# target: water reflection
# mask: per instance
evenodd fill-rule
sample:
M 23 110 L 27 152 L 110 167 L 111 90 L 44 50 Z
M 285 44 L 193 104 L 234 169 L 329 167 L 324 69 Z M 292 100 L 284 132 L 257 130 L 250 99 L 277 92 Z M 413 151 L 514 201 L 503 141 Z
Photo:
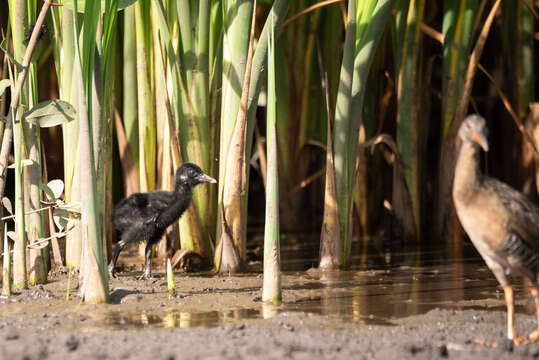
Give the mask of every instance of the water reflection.
M 240 320 L 256 318 L 260 318 L 260 311 L 256 309 L 245 309 L 239 308 L 226 311 L 192 312 L 187 312 L 176 309 L 169 309 L 162 312 L 151 313 L 145 309 L 139 313 L 129 313 L 117 311 L 109 312 L 105 317 L 105 327 L 126 329 L 133 328 L 155 327 L 162 328 L 175 328 L 210 327 L 232 323 Z
M 164 308 L 160 311 L 138 313 L 129 315 L 122 312 L 110 313 L 108 319 L 108 326 L 129 327 L 175 327 L 186 328 L 200 326 L 210 327 L 229 324 L 248 319 L 267 319 L 284 312 L 300 312 L 318 314 L 338 321 L 334 323 L 347 323 L 393 325 L 398 318 L 425 313 L 435 308 L 450 309 L 477 309 L 505 311 L 503 296 L 495 279 L 482 260 L 474 251 L 456 258 L 448 256 L 443 249 L 429 251 L 393 253 L 389 256 L 381 256 L 379 264 L 361 265 L 352 271 L 330 272 L 323 272 L 313 269 L 307 271 L 285 272 L 283 279 L 283 297 L 284 303 L 280 306 L 260 304 L 251 308 L 236 308 L 225 311 L 193 312 L 185 312 L 178 308 Z M 533 314 L 533 307 L 517 307 L 517 312 Z M 520 297 L 522 293 L 522 284 L 516 281 L 515 288 Z M 237 291 L 252 292 L 252 287 Z
M 490 272 L 484 270 L 484 265 L 480 261 L 472 263 L 461 263 L 424 267 L 414 267 L 404 266 L 389 270 L 336 272 L 312 274 L 312 278 L 317 278 L 323 286 L 320 290 L 318 298 L 307 298 L 284 306 L 291 310 L 309 312 L 324 315 L 337 316 L 343 320 L 357 322 L 375 322 L 376 318 L 386 320 L 424 313 L 435 308 L 445 308 L 460 309 L 469 306 L 476 306 L 480 302 L 497 296 L 498 284 Z

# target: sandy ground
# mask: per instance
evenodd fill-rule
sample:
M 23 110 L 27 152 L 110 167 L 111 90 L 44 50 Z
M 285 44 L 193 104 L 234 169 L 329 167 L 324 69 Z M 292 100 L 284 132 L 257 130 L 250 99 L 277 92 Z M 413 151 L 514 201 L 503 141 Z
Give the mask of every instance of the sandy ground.
M 106 305 L 81 305 L 76 295 L 66 302 L 67 277 L 65 273 L 53 273 L 48 284 L 30 288 L 8 298 L 0 299 L 0 359 L 254 359 L 430 359 L 445 358 L 468 359 L 514 359 L 539 357 L 539 344 L 515 346 L 505 339 L 505 310 L 502 294 L 488 272 L 481 263 L 473 262 L 471 271 L 475 276 L 461 279 L 459 287 L 451 283 L 456 271 L 452 266 L 446 269 L 401 267 L 393 271 L 390 278 L 387 271 L 358 271 L 332 278 L 315 270 L 288 274 L 283 277 L 283 306 L 277 308 L 262 304 L 260 298 L 261 274 L 255 273 L 239 276 L 218 277 L 208 273 L 190 274 L 178 273 L 175 277 L 178 289 L 178 297 L 169 299 L 165 280 L 162 276 L 152 280 L 135 280 L 139 272 L 125 271 L 111 281 L 111 303 Z M 522 289 L 517 289 L 520 299 L 517 308 L 517 330 L 527 334 L 537 327 L 533 307 L 528 299 L 522 299 Z M 478 337 L 496 343 L 496 348 L 474 343 Z

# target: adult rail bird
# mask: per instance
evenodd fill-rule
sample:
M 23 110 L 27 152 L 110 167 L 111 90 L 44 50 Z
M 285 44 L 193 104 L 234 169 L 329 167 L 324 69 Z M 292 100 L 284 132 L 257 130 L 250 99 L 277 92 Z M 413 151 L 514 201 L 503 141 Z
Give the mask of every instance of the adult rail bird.
M 480 147 L 488 152 L 487 129 L 485 119 L 477 115 L 469 115 L 461 125 L 458 134 L 462 142 L 456 165 L 453 189 L 453 199 L 459 220 L 474 245 L 503 288 L 507 307 L 507 337 L 515 343 L 531 343 L 539 339 L 539 292 L 537 282 L 537 275 L 539 268 L 539 208 L 519 192 L 502 182 L 484 175 L 480 170 Z M 538 328 L 525 338 L 517 334 L 514 327 L 514 301 L 513 290 L 507 276 L 509 274 L 525 276 L 531 283 L 531 293 L 534 298 L 537 310 Z
M 121 238 L 116 245 L 109 267 L 110 276 L 115 277 L 115 267 L 119 254 L 128 243 L 146 242 L 145 255 L 145 271 L 141 278 L 149 278 L 151 274 L 151 250 L 153 245 L 159 241 L 168 226 L 175 222 L 185 212 L 192 200 L 192 187 L 205 182 L 216 183 L 217 181 L 203 172 L 198 166 L 192 163 L 184 163 L 178 167 L 175 176 L 174 191 L 155 191 L 144 193 L 136 193 L 119 202 L 114 210 L 112 222 L 114 226 L 121 234 Z

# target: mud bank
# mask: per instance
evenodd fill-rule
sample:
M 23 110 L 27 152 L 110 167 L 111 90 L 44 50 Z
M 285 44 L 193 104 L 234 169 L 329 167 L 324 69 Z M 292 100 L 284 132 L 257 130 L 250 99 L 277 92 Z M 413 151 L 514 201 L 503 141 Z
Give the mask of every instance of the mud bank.
M 242 276 L 218 277 L 208 273 L 190 274 L 176 274 L 178 296 L 169 300 L 164 277 L 144 281 L 136 279 L 137 272 L 121 272 L 120 277 L 111 281 L 111 303 L 106 305 L 81 305 L 76 295 L 66 302 L 67 275 L 58 273 L 51 277 L 50 283 L 32 288 L 0 300 L 0 358 L 5 359 L 230 359 L 426 359 L 447 358 L 470 359 L 511 359 L 539 357 L 539 344 L 516 346 L 505 340 L 505 308 L 502 294 L 483 263 L 474 260 L 446 266 L 398 267 L 394 269 L 324 273 L 313 270 L 302 272 L 286 273 L 283 278 L 284 303 L 281 307 L 266 306 L 260 302 L 261 274 L 253 273 Z M 517 285 L 517 330 L 526 335 L 537 326 L 531 301 L 521 295 L 525 289 Z M 496 343 L 496 348 L 475 344 L 478 337 Z

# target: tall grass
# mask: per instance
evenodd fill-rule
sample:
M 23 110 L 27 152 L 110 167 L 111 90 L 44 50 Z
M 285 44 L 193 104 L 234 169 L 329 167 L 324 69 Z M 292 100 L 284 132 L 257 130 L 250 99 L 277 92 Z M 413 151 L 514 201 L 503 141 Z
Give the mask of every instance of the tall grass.
M 420 26 L 424 18 L 425 0 L 417 1 L 401 1 L 397 3 L 398 14 L 396 26 L 396 66 L 398 113 L 397 118 L 397 142 L 399 153 L 404 165 L 404 173 L 408 194 L 394 194 L 394 198 L 400 196 L 409 196 L 412 206 L 412 214 L 413 218 L 409 223 L 414 224 L 414 228 L 405 228 L 407 238 L 412 240 L 421 233 L 421 189 L 422 161 L 421 130 L 427 119 L 423 119 L 419 111 L 422 78 L 421 67 L 421 44 L 422 34 L 420 30 Z M 401 211 L 402 217 L 411 209 L 395 209 Z M 408 87 L 408 85 L 415 82 L 416 86 Z
M 270 31 L 268 46 L 268 77 L 266 133 L 267 137 L 266 149 L 268 161 L 267 166 L 266 205 L 264 240 L 264 279 L 262 300 L 276 304 L 280 304 L 282 299 L 280 264 L 280 246 L 279 215 L 279 185 L 276 128 L 277 114 L 276 79 L 275 54 L 275 31 Z M 269 20 L 274 21 L 273 17 Z
M 21 103 L 11 104 L 15 109 L 11 111 L 13 126 L 13 139 L 15 163 L 15 210 L 16 236 L 14 248 L 13 267 L 13 285 L 14 289 L 28 288 L 28 283 L 26 257 L 27 253 L 26 250 L 27 246 L 26 239 L 23 176 L 23 171 L 22 166 L 24 137 L 23 133 L 21 105 L 25 103 L 28 105 L 28 98 L 29 94 L 27 84 L 21 88 Z M 10 23 L 12 31 L 14 60 L 22 64 L 27 46 L 24 45 L 27 13 L 27 5 L 25 1 L 19 0 L 13 0 L 9 2 L 10 8 Z M 18 80 L 22 75 L 23 69 L 17 69 L 15 75 Z
M 85 302 L 107 301 L 108 281 L 104 265 L 112 237 L 110 219 L 113 202 L 134 192 L 171 187 L 174 170 L 183 161 L 195 162 L 208 174 L 219 178 L 219 188 L 200 187 L 195 190 L 193 203 L 174 230 L 158 247 L 158 256 L 179 247 L 197 252 L 220 272 L 242 271 L 247 266 L 248 221 L 264 221 L 249 206 L 259 207 L 265 198 L 248 187 L 262 180 L 249 167 L 267 154 L 267 165 L 261 165 L 266 182 L 268 217 L 265 221 L 269 249 L 278 249 L 279 231 L 315 230 L 322 224 L 320 266 L 331 270 L 350 266 L 354 235 L 366 238 L 381 228 L 393 236 L 404 236 L 405 245 L 415 238 L 431 241 L 425 230 L 452 240 L 462 238 L 449 196 L 457 127 L 461 118 L 472 109 L 486 114 L 494 133 L 512 130 L 511 141 L 519 142 L 521 136 L 512 125 L 498 125 L 508 117 L 500 115 L 498 93 L 506 93 L 517 119 L 523 120 L 534 95 L 533 14 L 525 3 L 478 0 L 448 0 L 441 4 L 420 0 L 352 0 L 320 6 L 320 2 L 278 0 L 257 3 L 251 0 L 155 0 L 105 1 L 68 1 L 50 12 L 48 35 L 41 40 L 42 46 L 51 46 L 60 99 L 77 108 L 76 120 L 62 122 L 65 194 L 63 201 L 81 209 L 81 219 L 72 212 L 66 238 L 65 265 L 81 269 Z M 31 64 L 46 53 L 37 51 L 34 59 L 27 58 L 26 31 L 49 2 L 9 0 L 9 38 L 1 48 L 8 53 L 2 73 L 6 80 L 12 71 L 11 104 L 0 105 L 10 114 L 5 126 L 0 157 L 0 194 L 4 195 L 9 150 L 14 145 L 16 236 L 13 255 L 13 289 L 45 281 L 47 255 L 33 243 L 46 236 L 41 213 L 25 216 L 26 211 L 38 209 L 43 196 L 41 157 L 42 126 L 25 121 L 26 113 L 39 103 L 36 89 L 47 70 L 36 71 Z M 114 139 L 119 143 L 122 180 L 112 165 L 115 154 Z M 397 146 L 390 151 L 384 146 L 371 147 L 371 136 L 389 143 L 395 137 Z M 266 129 L 257 122 L 257 110 L 265 106 L 269 118 Z M 273 71 L 266 87 L 266 104 L 259 100 L 269 66 Z M 489 79 L 474 76 L 480 64 L 485 73 L 504 73 Z M 281 28 L 290 7 L 297 16 Z M 253 153 L 254 132 L 258 126 L 257 153 Z M 268 45 L 271 41 L 273 61 L 268 63 Z M 27 246 L 31 265 L 25 269 Z M 494 147 L 500 147 L 501 139 L 493 138 Z M 500 165 L 491 170 L 502 176 Z M 480 58 L 483 50 L 489 53 L 489 58 Z M 382 163 L 385 158 L 395 170 Z
M 359 128 L 362 119 L 363 103 L 365 96 L 368 73 L 380 38 L 388 20 L 393 1 L 369 1 L 361 2 L 357 8 L 355 0 L 350 0 L 348 4 L 348 17 L 339 87 L 336 105 L 332 145 L 327 151 L 334 153 L 327 159 L 333 161 L 326 163 L 326 172 L 334 173 L 335 185 L 326 183 L 326 197 L 324 211 L 324 222 L 322 226 L 321 251 L 320 267 L 331 269 L 349 266 L 352 231 L 352 190 L 354 186 Z

